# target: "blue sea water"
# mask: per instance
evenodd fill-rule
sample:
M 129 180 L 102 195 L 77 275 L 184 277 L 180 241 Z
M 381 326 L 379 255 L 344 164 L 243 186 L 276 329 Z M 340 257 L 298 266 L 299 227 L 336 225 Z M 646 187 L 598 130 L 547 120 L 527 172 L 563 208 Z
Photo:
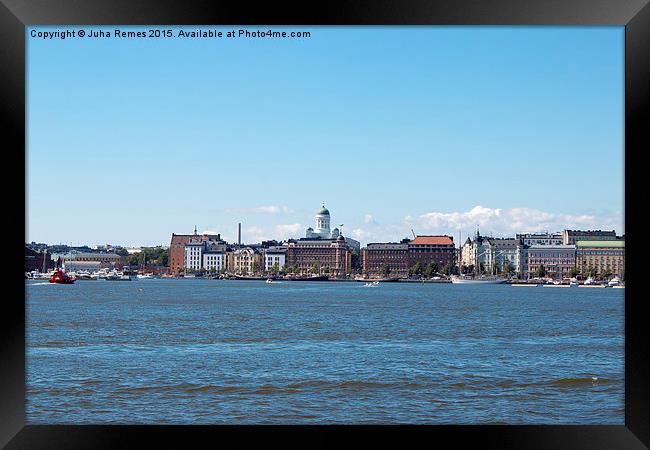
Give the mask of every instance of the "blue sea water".
M 27 422 L 31 424 L 141 424 L 320 424 L 341 423 L 492 424 L 624 424 L 624 289 L 557 288 L 406 283 L 387 283 L 371 289 L 355 282 L 279 282 L 153 279 L 128 282 L 81 281 L 69 286 L 29 280 L 26 287 L 27 341 Z

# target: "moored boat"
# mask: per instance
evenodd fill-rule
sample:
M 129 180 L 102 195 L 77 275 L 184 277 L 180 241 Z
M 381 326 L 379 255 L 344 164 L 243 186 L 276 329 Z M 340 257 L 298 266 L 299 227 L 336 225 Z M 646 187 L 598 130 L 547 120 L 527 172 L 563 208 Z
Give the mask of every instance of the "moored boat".
M 288 280 L 293 281 L 328 281 L 330 277 L 323 275 L 315 275 L 311 276 L 299 276 L 287 278 Z
M 508 280 L 504 278 L 487 276 L 474 278 L 470 277 L 456 276 L 452 276 L 450 281 L 454 284 L 505 284 Z

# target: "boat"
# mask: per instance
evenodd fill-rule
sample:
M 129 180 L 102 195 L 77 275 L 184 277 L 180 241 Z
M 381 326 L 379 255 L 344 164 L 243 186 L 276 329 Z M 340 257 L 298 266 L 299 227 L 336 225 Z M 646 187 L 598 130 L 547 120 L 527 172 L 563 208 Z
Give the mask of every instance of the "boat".
M 234 275 L 234 278 L 240 280 L 258 280 L 258 281 L 271 279 L 272 281 L 274 277 L 256 276 L 255 276 Z
M 584 285 L 592 285 L 596 284 L 596 280 L 592 277 L 590 276 L 584 281 Z
M 472 277 L 460 276 L 454 276 L 456 275 L 450 277 L 453 284 L 505 284 L 508 280 L 504 278 L 493 276 Z
M 150 279 L 154 278 L 154 277 L 153 273 L 145 273 L 141 274 L 138 274 L 136 275 L 137 279 Z
M 613 287 L 621 285 L 622 283 L 619 278 L 615 276 L 615 277 L 610 280 L 607 284 L 608 287 Z
M 323 275 L 314 275 L 310 276 L 299 276 L 287 278 L 288 280 L 293 281 L 328 281 L 330 277 Z
M 576 278 L 571 278 L 569 285 L 572 287 L 574 286 L 578 286 L 579 284 Z
M 50 283 L 63 284 L 73 284 L 76 280 L 76 278 L 72 277 L 69 276 L 59 269 L 50 277 L 49 281 Z
M 369 282 L 364 285 L 364 287 L 375 287 L 379 286 L 379 281 L 372 281 L 374 282 Z
M 124 273 L 120 272 L 116 272 L 109 274 L 105 279 L 108 281 L 131 281 L 131 279 L 130 275 L 125 275 Z

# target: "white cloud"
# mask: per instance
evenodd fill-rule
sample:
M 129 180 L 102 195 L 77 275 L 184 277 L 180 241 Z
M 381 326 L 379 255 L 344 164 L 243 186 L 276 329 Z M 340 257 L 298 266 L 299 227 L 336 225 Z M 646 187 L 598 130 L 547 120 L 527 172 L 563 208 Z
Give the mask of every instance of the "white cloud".
M 468 211 L 460 212 L 431 212 L 416 217 L 408 216 L 403 220 L 407 225 L 416 229 L 416 233 L 428 233 L 451 234 L 457 233 L 459 228 L 464 231 L 465 235 L 475 232 L 477 225 L 482 233 L 498 236 L 513 236 L 518 233 L 549 231 L 554 232 L 566 229 L 600 229 L 607 230 L 616 229 L 619 234 L 623 232 L 622 226 L 623 214 L 608 213 L 600 215 L 594 214 L 585 214 L 577 215 L 549 212 L 528 208 L 494 209 L 478 205 Z
M 363 219 L 364 224 L 369 224 L 374 222 L 374 219 L 372 215 L 370 214 L 366 214 L 364 217 L 364 221 Z
M 302 232 L 303 226 L 299 223 L 295 223 L 293 224 L 287 224 L 275 225 L 274 229 L 276 240 L 284 240 L 290 238 L 297 238 Z

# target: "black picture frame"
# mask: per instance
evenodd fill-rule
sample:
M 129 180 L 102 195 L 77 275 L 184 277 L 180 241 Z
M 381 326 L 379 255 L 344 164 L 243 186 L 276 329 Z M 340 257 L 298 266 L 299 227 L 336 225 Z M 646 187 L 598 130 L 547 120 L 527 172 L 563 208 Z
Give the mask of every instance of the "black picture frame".
M 638 192 L 643 192 L 641 158 L 648 145 L 650 89 L 650 7 L 647 0 L 579 0 L 557 1 L 477 0 L 441 1 L 411 0 L 392 2 L 387 0 L 271 3 L 185 1 L 100 1 L 0 0 L 0 109 L 2 113 L 2 154 L 5 167 L 3 191 L 10 206 L 5 222 L 9 257 L 5 266 L 5 279 L 9 277 L 0 315 L 2 339 L 0 345 L 0 444 L 10 448 L 101 448 L 134 447 L 139 444 L 156 442 L 178 447 L 188 447 L 187 440 L 202 439 L 210 446 L 224 444 L 226 435 L 236 438 L 241 446 L 254 438 L 283 443 L 302 443 L 292 436 L 297 432 L 314 443 L 337 445 L 353 432 L 381 442 L 417 437 L 434 444 L 451 439 L 455 447 L 467 444 L 496 448 L 561 449 L 637 449 L 650 445 L 650 411 L 648 397 L 650 374 L 649 336 L 643 294 L 639 285 L 643 268 L 641 219 L 644 203 L 636 201 Z M 107 25 L 111 24 L 138 25 L 149 24 L 296 25 L 625 25 L 625 227 L 626 241 L 625 344 L 625 426 L 309 426 L 289 427 L 257 426 L 251 427 L 217 426 L 25 426 L 25 284 L 21 266 L 26 220 L 26 196 L 17 196 L 21 184 L 26 187 L 25 160 L 25 27 L 40 25 Z

